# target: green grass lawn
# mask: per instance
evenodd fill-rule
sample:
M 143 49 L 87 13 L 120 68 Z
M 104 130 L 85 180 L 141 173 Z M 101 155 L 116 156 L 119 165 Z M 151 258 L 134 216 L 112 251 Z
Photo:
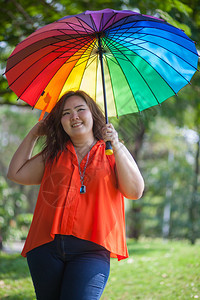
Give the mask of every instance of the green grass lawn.
M 145 239 L 137 242 L 128 239 L 128 245 L 130 257 L 127 259 L 119 262 L 113 258 L 111 261 L 111 271 L 107 286 L 101 299 L 104 300 L 128 300 L 141 299 L 146 300 L 161 299 L 165 300 L 182 299 L 200 299 L 200 242 L 193 246 L 186 241 L 174 241 L 164 242 L 158 239 Z M 35 299 L 34 292 L 26 263 L 26 259 L 22 258 L 19 254 L 10 254 L 0 253 L 0 300 L 11 299 L 17 300 L 21 299 L 26 300 Z

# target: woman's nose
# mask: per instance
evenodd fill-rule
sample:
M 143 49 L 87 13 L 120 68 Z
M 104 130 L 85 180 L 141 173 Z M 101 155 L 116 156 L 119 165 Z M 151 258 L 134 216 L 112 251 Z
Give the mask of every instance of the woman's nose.
M 71 114 L 71 120 L 78 119 L 78 113 L 75 111 L 74 110 Z

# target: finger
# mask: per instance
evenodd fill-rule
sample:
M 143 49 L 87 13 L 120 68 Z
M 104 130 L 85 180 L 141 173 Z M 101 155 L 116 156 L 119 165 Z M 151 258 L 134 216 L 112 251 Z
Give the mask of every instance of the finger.
M 102 133 L 104 134 L 113 132 L 113 129 L 109 127 L 105 126 L 107 127 L 102 128 Z
M 108 124 L 106 124 L 105 128 L 107 128 L 107 130 L 115 130 L 114 126 L 110 123 Z
M 114 127 L 112 123 L 108 123 L 107 126 L 108 124 L 108 128 L 110 128 L 114 129 Z

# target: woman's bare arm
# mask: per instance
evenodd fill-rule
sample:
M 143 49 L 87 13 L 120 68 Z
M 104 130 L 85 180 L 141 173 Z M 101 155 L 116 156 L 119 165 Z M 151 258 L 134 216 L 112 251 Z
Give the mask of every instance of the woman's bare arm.
M 24 185 L 36 185 L 40 184 L 43 176 L 45 165 L 41 152 L 33 157 L 31 157 L 36 142 L 39 136 L 39 130 L 41 123 L 37 123 L 30 131 L 24 139 L 14 154 L 9 166 L 7 177 L 11 180 L 17 183 Z
M 128 150 L 123 144 L 119 142 L 118 135 L 112 124 L 107 124 L 103 130 L 104 141 L 111 141 L 112 146 L 115 158 L 116 166 L 116 174 L 118 183 L 118 187 L 120 191 L 126 198 L 135 200 L 141 198 L 144 188 L 144 180 L 134 159 Z

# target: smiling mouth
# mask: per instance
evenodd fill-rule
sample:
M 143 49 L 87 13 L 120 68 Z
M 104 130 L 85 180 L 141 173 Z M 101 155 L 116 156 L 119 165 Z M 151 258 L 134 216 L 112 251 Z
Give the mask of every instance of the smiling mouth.
M 72 125 L 72 128 L 80 127 L 83 123 L 76 123 Z

